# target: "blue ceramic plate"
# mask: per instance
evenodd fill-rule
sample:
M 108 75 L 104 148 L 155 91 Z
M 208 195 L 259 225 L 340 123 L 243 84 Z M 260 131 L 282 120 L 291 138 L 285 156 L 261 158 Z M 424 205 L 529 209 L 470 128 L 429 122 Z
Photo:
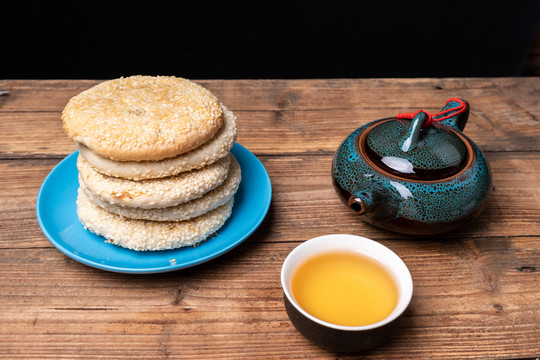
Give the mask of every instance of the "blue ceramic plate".
M 64 158 L 50 173 L 41 186 L 37 199 L 36 210 L 38 221 L 42 230 L 51 243 L 63 253 L 73 259 L 90 266 L 109 271 L 140 274 L 166 272 L 189 267 L 205 262 L 225 253 L 239 244 L 255 231 L 266 215 L 270 205 L 272 189 L 269 177 L 264 167 L 254 155 L 241 145 L 234 144 L 232 151 L 242 168 L 242 181 L 236 194 L 232 215 L 218 232 L 216 236 L 212 237 L 198 246 L 169 250 L 146 252 L 129 250 L 106 242 L 104 238 L 84 229 L 76 214 L 76 202 L 78 185 L 78 175 L 76 165 L 77 151 Z

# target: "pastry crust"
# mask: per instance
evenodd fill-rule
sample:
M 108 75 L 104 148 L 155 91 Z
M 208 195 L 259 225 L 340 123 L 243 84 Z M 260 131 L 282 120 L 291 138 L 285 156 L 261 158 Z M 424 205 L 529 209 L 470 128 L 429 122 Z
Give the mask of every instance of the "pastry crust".
M 84 227 L 94 233 L 103 236 L 110 243 L 134 250 L 160 250 L 173 249 L 188 246 L 195 246 L 216 232 L 232 214 L 233 198 L 223 205 L 198 217 L 179 222 L 166 222 L 127 219 L 115 214 L 111 213 L 92 203 L 83 190 L 79 188 L 77 203 L 77 212 L 80 220 Z
M 175 176 L 166 178 L 136 181 L 107 176 L 95 170 L 79 155 L 77 162 L 77 167 L 79 171 L 79 181 L 84 182 L 85 187 L 106 202 L 123 206 L 145 208 L 145 209 L 174 206 L 200 197 L 222 184 L 228 174 L 231 154 L 212 164 L 200 169 L 182 173 Z
M 233 113 L 223 106 L 224 118 L 224 123 L 214 137 L 198 147 L 175 157 L 157 161 L 115 161 L 101 156 L 97 154 L 84 145 L 78 144 L 79 150 L 84 159 L 100 172 L 112 176 L 135 180 L 152 179 L 170 176 L 202 167 L 213 163 L 228 154 L 232 147 L 236 139 L 237 130 L 236 123 L 236 119 Z
M 127 207 L 111 204 L 103 200 L 90 191 L 86 189 L 83 182 L 80 184 L 82 188 L 93 203 L 108 211 L 126 218 L 159 221 L 182 221 L 199 216 L 224 204 L 232 198 L 238 189 L 241 179 L 241 172 L 240 165 L 232 155 L 228 175 L 223 184 L 212 190 L 201 197 L 178 205 L 164 208 L 147 209 Z
M 100 156 L 120 161 L 133 161 L 160 160 L 176 156 L 198 147 L 213 137 L 223 124 L 223 110 L 218 100 L 209 90 L 186 79 L 166 76 L 133 76 L 103 82 L 70 99 L 63 112 L 62 117 L 65 132 L 74 140 L 85 145 Z

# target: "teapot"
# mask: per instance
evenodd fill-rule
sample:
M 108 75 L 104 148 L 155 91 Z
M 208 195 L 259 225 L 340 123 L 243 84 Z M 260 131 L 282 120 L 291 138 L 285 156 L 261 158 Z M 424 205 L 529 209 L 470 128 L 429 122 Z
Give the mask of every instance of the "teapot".
M 412 113 L 405 113 L 371 122 L 352 132 L 341 144 L 335 154 L 332 165 L 333 186 L 341 200 L 364 221 L 380 228 L 400 233 L 416 235 L 433 235 L 453 230 L 469 222 L 479 215 L 484 208 L 492 188 L 491 172 L 487 160 L 477 145 L 462 133 L 467 122 L 470 110 L 469 104 L 464 99 L 450 98 L 440 112 L 432 115 L 422 110 Z

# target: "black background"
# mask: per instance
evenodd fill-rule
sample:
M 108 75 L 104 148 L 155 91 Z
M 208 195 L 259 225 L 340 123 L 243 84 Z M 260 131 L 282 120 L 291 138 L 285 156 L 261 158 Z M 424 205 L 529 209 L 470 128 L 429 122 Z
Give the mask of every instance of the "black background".
M 308 1 L 283 3 L 251 1 L 240 6 L 230 2 L 181 2 L 139 1 L 125 2 L 85 1 L 66 3 L 61 6 L 45 2 L 18 2 L 2 12 L 2 40 L 0 62 L 0 78 L 89 78 L 104 79 L 137 74 L 152 75 L 175 75 L 194 79 L 217 78 L 318 78 L 520 76 L 540 20 L 540 0 L 499 2 L 450 2 L 434 1 L 420 5 L 409 2 L 365 2 L 361 1 L 339 2 Z

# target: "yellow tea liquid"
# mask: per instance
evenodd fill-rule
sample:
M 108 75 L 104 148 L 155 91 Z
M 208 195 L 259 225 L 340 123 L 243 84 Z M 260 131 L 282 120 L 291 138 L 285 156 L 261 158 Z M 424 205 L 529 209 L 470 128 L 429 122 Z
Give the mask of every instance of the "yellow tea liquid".
M 334 324 L 346 326 L 360 326 L 372 324 L 381 321 L 391 313 L 397 304 L 398 294 L 397 286 L 389 272 L 378 262 L 368 257 L 350 252 L 334 252 L 315 256 L 300 265 L 294 272 L 291 279 L 291 289 L 296 302 L 307 312 L 318 319 Z

